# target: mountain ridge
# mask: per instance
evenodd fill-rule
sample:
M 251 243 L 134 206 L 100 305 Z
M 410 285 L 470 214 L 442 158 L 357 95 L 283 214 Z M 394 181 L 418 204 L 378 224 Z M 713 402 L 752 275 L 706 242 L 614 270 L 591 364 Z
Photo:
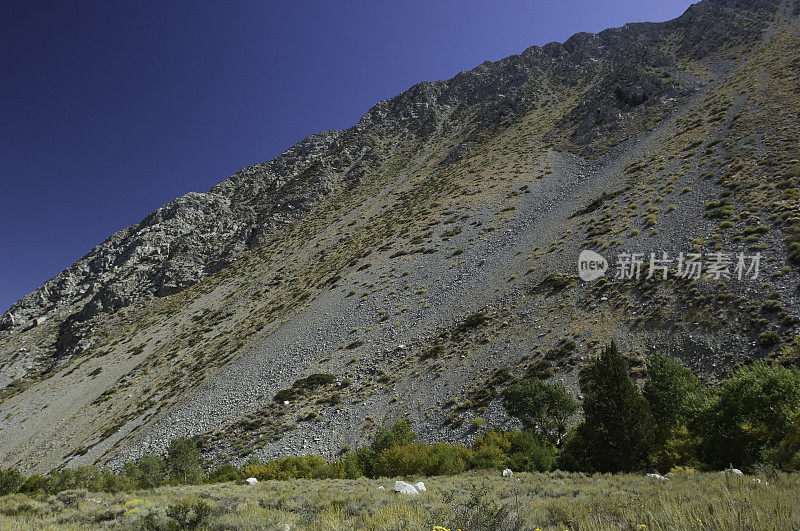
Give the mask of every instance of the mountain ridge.
M 781 74 L 796 67 L 797 2 L 704 1 L 671 22 L 632 24 L 537 47 L 439 82 L 424 82 L 372 107 L 353 128 L 311 135 L 272 161 L 248 166 L 205 192 L 180 197 L 106 240 L 114 245 L 76 261 L 74 278 L 62 277 L 18 302 L 6 313 L 1 337 L 0 460 L 35 470 L 85 463 L 119 463 L 147 452 L 161 452 L 175 435 L 196 435 L 209 459 L 314 452 L 329 456 L 365 441 L 377 423 L 408 415 L 424 440 L 467 440 L 475 436 L 469 421 L 479 416 L 498 426 L 508 425 L 497 390 L 517 376 L 539 369 L 580 395 L 580 367 L 598 346 L 612 338 L 634 352 L 668 351 L 711 379 L 749 358 L 775 355 L 797 330 L 797 276 L 786 250 L 797 205 L 795 171 L 797 165 L 793 78 Z M 622 282 L 582 284 L 574 274 L 578 248 L 591 248 L 605 254 L 626 249 L 717 250 L 759 247 L 769 261 L 771 286 L 679 282 L 662 284 Z M 333 382 L 317 388 L 295 388 L 310 373 L 331 374 Z M 285 389 L 293 400 L 274 400 Z
M 206 197 L 219 195 L 236 186 L 249 185 L 253 187 L 253 197 L 270 190 L 270 185 L 281 187 L 281 174 L 299 173 L 297 166 L 291 161 L 292 156 L 302 162 L 312 162 L 311 153 L 327 150 L 343 135 L 362 130 L 392 114 L 383 109 L 395 109 L 406 95 L 411 95 L 413 105 L 416 99 L 430 100 L 430 89 L 435 92 L 437 88 L 454 84 L 459 87 L 458 81 L 471 75 L 491 74 L 491 68 L 522 59 L 527 55 L 542 53 L 554 57 L 560 51 L 581 54 L 587 46 L 599 52 L 588 43 L 609 35 L 626 31 L 630 28 L 652 28 L 664 23 L 644 23 L 628 23 L 620 28 L 610 28 L 598 34 L 578 32 L 563 43 L 552 42 L 542 46 L 531 46 L 518 55 L 513 55 L 492 63 L 487 61 L 469 71 L 462 72 L 447 80 L 418 83 L 393 98 L 379 102 L 367 111 L 357 124 L 345 130 L 332 130 L 311 134 L 269 162 L 248 165 L 203 193 L 190 192 L 166 204 L 148 215 L 140 223 L 118 231 L 96 246 L 67 269 L 46 282 L 43 286 L 14 303 L 0 318 L 0 329 L 22 326 L 56 308 L 41 308 L 31 311 L 30 307 L 48 301 L 52 303 L 51 290 L 57 291 L 53 285 L 74 284 L 70 279 L 60 278 L 67 270 L 84 270 L 84 263 L 90 268 L 108 257 L 91 255 L 101 253 L 100 246 L 123 238 L 131 232 L 152 227 L 150 220 L 170 221 L 180 211 L 201 208 L 196 202 Z M 720 1 L 694 4 L 678 19 L 708 15 L 698 6 L 709 5 L 732 6 L 740 9 L 755 10 L 757 6 L 768 6 L 775 3 L 768 0 L 755 3 L 718 0 Z M 153 287 L 157 296 L 173 293 L 193 283 L 170 278 L 165 270 L 164 278 L 156 280 Z M 99 294 L 95 306 L 108 307 L 113 311 L 128 303 L 123 298 Z M 266 184 L 266 190 L 256 188 L 256 184 L 244 178 L 262 172 L 275 171 L 274 179 Z M 233 253 L 240 241 L 235 241 L 219 251 L 220 256 L 212 257 L 224 263 L 228 255 Z M 202 206 L 218 210 L 230 208 L 233 201 L 223 202 L 216 201 Z M 502 94 L 501 87 L 490 85 L 485 89 L 491 94 Z M 257 235 L 251 234 L 245 240 L 245 244 L 257 242 Z M 442 105 L 458 102 L 461 90 L 455 96 Z M 348 169 L 353 175 L 363 168 L 352 167 Z M 426 119 L 419 127 L 425 132 L 428 126 Z M 478 101 L 486 98 L 477 93 L 473 97 Z M 143 243 L 138 246 L 148 251 L 150 246 Z M 87 296 L 79 292 L 77 301 Z M 466 104 L 475 103 L 468 98 L 464 98 Z M 422 101 L 419 105 L 427 106 L 429 101 Z M 132 251 L 127 247 L 121 254 Z M 404 102 L 403 109 L 410 103 Z

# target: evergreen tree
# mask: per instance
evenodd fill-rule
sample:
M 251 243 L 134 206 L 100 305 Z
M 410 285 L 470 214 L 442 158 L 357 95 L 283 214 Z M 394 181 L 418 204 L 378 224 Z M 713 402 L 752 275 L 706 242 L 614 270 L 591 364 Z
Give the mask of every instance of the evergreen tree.
M 618 472 L 639 470 L 643 467 L 650 447 L 652 428 L 652 417 L 646 401 L 637 391 L 628 374 L 627 365 L 614 343 L 611 343 L 588 368 L 587 392 L 583 405 L 585 420 L 578 426 L 576 436 L 570 438 L 570 444 L 584 445 L 591 468 L 601 472 Z

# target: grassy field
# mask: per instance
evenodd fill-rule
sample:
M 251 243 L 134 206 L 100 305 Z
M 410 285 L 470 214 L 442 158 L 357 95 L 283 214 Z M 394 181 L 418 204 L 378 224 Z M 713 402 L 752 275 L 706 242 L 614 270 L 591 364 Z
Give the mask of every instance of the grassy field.
M 561 473 L 517 474 L 508 480 L 492 472 L 471 472 L 459 476 L 422 478 L 429 490 L 419 495 L 398 495 L 392 491 L 394 480 L 298 480 L 261 482 L 257 485 L 222 484 L 160 488 L 153 491 L 113 494 L 71 491 L 40 498 L 14 494 L 0 498 L 0 528 L 70 529 L 104 527 L 151 529 L 201 528 L 205 529 L 433 529 L 439 526 L 449 529 L 728 529 L 800 529 L 800 475 L 781 475 L 765 478 L 714 473 L 680 474 L 663 481 L 638 475 L 590 475 Z

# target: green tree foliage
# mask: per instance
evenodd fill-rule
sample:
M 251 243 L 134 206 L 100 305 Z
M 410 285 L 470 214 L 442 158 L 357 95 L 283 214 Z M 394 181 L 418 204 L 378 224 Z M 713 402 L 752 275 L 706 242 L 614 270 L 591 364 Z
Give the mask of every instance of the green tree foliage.
M 382 452 L 395 446 L 406 445 L 412 443 L 417 439 L 417 435 L 411 430 L 411 422 L 405 419 L 397 420 L 391 428 L 387 428 L 383 426 L 379 427 L 374 439 L 370 447 L 377 454 Z
M 290 456 L 262 463 L 256 459 L 251 459 L 243 470 L 243 474 L 247 477 L 254 477 L 261 481 L 266 480 L 284 480 L 293 478 L 308 479 L 316 478 L 321 470 L 328 464 L 322 457 L 310 455 L 302 456 Z
M 663 432 L 662 437 L 671 430 L 684 423 L 697 412 L 697 401 L 702 389 L 699 379 L 686 367 L 679 361 L 670 357 L 657 355 L 650 358 L 647 364 L 647 380 L 644 385 L 642 394 L 648 403 L 653 417 L 655 432 Z
M 579 405 L 570 393 L 561 385 L 545 382 L 537 378 L 527 378 L 516 382 L 504 390 L 505 408 L 510 415 L 519 419 L 525 428 L 538 433 L 556 445 L 560 445 L 567 430 L 569 418 L 577 413 Z
M 0 469 L 0 495 L 18 492 L 38 496 L 76 489 L 111 492 L 157 487 L 172 482 L 187 483 L 237 481 L 250 476 L 263 480 L 343 478 L 458 474 L 468 469 L 505 469 L 534 472 L 551 470 L 557 460 L 559 468 L 587 472 L 611 472 L 636 471 L 648 466 L 665 471 L 676 465 L 718 469 L 732 465 L 744 469 L 762 462 L 786 470 L 800 470 L 800 371 L 760 362 L 737 369 L 718 389 L 704 387 L 693 373 L 678 361 L 661 355 L 650 358 L 642 394 L 638 393 L 628 374 L 626 361 L 612 343 L 586 369 L 586 392 L 583 421 L 566 430 L 567 419 L 575 413 L 576 402 L 563 387 L 526 378 L 511 385 L 504 392 L 506 408 L 527 427 L 522 432 L 491 429 L 476 438 L 471 448 L 442 442 L 431 444 L 418 441 L 409 421 L 400 419 L 390 427 L 379 427 L 372 443 L 331 462 L 317 456 L 291 456 L 263 463 L 253 456 L 241 470 L 231 465 L 220 466 L 204 477 L 200 467 L 201 455 L 193 440 L 183 438 L 171 441 L 166 459 L 151 454 L 125 465 L 123 474 L 88 466 L 51 471 L 47 476 L 36 474 L 26 477 L 15 469 Z M 170 517 L 181 527 L 202 526 L 205 509 L 189 504 L 175 504 Z M 557 452 L 555 443 L 563 439 L 563 447 Z
M 343 478 L 350 479 L 355 479 L 364 475 L 364 472 L 361 467 L 358 456 L 356 452 L 347 452 L 340 460 Z
M 739 367 L 723 384 L 714 403 L 699 419 L 697 428 L 702 438 L 702 458 L 713 467 L 725 467 L 729 465 L 746 468 L 758 462 L 764 453 L 789 439 L 796 422 L 796 414 L 800 406 L 800 371 L 756 361 L 753 365 Z
M 224 464 L 210 471 L 206 481 L 210 483 L 227 482 L 232 482 L 242 480 L 239 470 L 234 466 L 230 464 Z
M 461 473 L 466 469 L 472 453 L 462 446 L 453 446 L 446 443 L 438 443 L 431 445 L 420 443 L 409 443 L 390 447 L 379 454 L 374 462 L 373 475 L 390 477 L 399 476 L 424 475 L 452 475 Z
M 765 449 L 763 457 L 765 461 L 784 470 L 791 471 L 796 471 L 800 470 L 800 411 L 793 414 L 792 425 L 785 437 L 773 448 Z
M 410 421 L 403 419 L 399 419 L 389 428 L 384 426 L 380 426 L 370 446 L 359 449 L 356 454 L 359 468 L 363 474 L 369 477 L 375 477 L 375 472 L 373 469 L 375 462 L 381 453 L 394 447 L 411 444 L 417 439 L 417 435 L 412 431 Z
M 20 492 L 36 495 L 48 492 L 48 481 L 46 476 L 39 474 L 33 474 L 27 478 L 20 489 Z
M 678 360 L 665 356 L 657 355 L 650 358 L 647 365 L 647 379 L 644 385 L 642 394 L 647 401 L 653 417 L 653 445 L 650 456 L 650 464 L 657 469 L 664 472 L 677 465 L 685 465 L 694 457 L 699 439 L 689 431 L 688 427 L 708 403 L 707 395 L 698 378 Z
M 15 468 L 9 468 L 5 469 L 0 469 L 0 496 L 15 493 L 19 491 L 24 483 L 26 478 Z
M 171 441 L 167 451 L 167 462 L 168 468 L 174 480 L 184 483 L 198 483 L 202 478 L 202 471 L 200 466 L 201 460 L 201 454 L 195 443 L 189 438 L 181 437 Z
M 583 403 L 585 419 L 577 428 L 576 433 L 568 439 L 570 444 L 582 446 L 580 450 L 573 448 L 566 453 L 577 458 L 582 455 L 588 457 L 588 462 L 583 465 L 600 472 L 634 471 L 643 468 L 649 451 L 652 434 L 652 417 L 646 401 L 637 391 L 628 374 L 627 365 L 613 342 L 602 351 L 600 355 L 587 369 L 587 393 Z
M 125 466 L 125 473 L 136 487 L 142 489 L 151 489 L 165 484 L 167 476 L 167 466 L 164 460 L 156 455 L 146 454 L 135 463 L 127 463 Z
M 547 471 L 551 469 L 555 461 L 556 451 L 555 445 L 541 435 L 528 431 L 502 431 L 493 429 L 478 437 L 472 447 L 473 455 L 471 464 L 473 468 L 496 469 L 510 468 L 516 471 Z
M 54 470 L 48 475 L 47 484 L 47 490 L 51 492 L 58 492 L 66 490 L 81 489 L 92 491 L 96 491 L 101 490 L 102 482 L 102 472 L 98 467 L 92 466 L 83 466 L 75 468 L 68 468 L 60 470 Z

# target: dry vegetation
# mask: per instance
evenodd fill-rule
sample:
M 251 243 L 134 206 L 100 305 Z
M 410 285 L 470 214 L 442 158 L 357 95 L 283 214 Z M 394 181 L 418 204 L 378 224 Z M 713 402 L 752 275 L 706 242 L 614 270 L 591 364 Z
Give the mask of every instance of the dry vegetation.
M 0 527 L 34 527 L 42 529 L 75 529 L 89 527 L 164 528 L 180 525 L 211 529 L 433 529 L 436 525 L 451 529 L 605 529 L 611 527 L 626 529 L 718 529 L 796 529 L 800 524 L 800 478 L 797 474 L 758 478 L 717 473 L 680 473 L 665 481 L 637 475 L 589 475 L 560 473 L 520 474 L 509 480 L 493 472 L 473 472 L 459 476 L 424 478 L 429 491 L 418 496 L 398 495 L 392 492 L 393 480 L 308 480 L 266 481 L 254 486 L 223 484 L 164 488 L 127 494 L 101 494 L 73 491 L 42 498 L 14 495 L 0 498 Z M 201 522 L 193 518 L 196 510 Z

